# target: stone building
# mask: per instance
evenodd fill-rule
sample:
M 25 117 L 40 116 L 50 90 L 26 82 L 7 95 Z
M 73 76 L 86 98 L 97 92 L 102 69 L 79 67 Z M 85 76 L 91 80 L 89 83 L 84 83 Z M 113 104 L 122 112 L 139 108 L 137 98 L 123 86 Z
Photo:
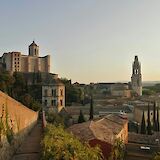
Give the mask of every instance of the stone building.
M 51 109 L 55 111 L 56 112 L 60 112 L 65 106 L 65 88 L 64 84 L 60 82 L 55 82 L 57 83 L 49 84 L 42 85 L 42 105 L 45 106 L 45 109 Z
M 20 52 L 12 52 L 4 53 L 0 59 L 0 71 L 4 69 L 12 73 L 15 72 L 20 72 L 24 77 L 26 84 L 31 87 L 33 91 L 35 90 L 36 94 L 35 99 L 42 103 L 43 109 L 47 110 L 51 108 L 59 112 L 64 106 L 65 108 L 65 85 L 62 83 L 60 81 L 57 74 L 50 73 L 50 55 L 45 55 L 47 56 L 41 57 L 39 55 L 39 47 L 34 41 L 29 45 L 28 50 L 28 55 L 24 55 Z
M 33 42 L 29 47 L 29 53 L 28 55 L 24 55 L 20 52 L 12 52 L 4 53 L 0 58 L 0 62 L 4 64 L 5 64 L 7 72 L 8 71 L 13 72 L 17 71 L 18 72 L 25 72 L 23 73 L 32 72 L 50 72 L 50 55 L 48 55 L 43 57 L 39 57 L 39 47 L 33 40 Z
M 135 95 L 142 96 L 142 80 L 141 69 L 141 65 L 139 61 L 138 60 L 138 56 L 135 56 L 135 57 L 132 67 L 132 71 L 131 84 L 133 91 L 137 94 Z
M 109 90 L 111 90 L 111 94 L 112 96 L 123 97 L 130 98 L 131 96 L 131 92 L 129 88 L 129 85 L 126 83 L 116 83 L 111 85 L 111 89 Z
M 123 118 L 119 116 L 110 114 L 105 117 L 98 120 L 94 120 L 78 124 L 73 125 L 67 129 L 70 132 L 76 136 L 82 141 L 84 142 L 88 142 L 91 147 L 93 147 L 97 145 L 101 148 L 103 155 L 105 159 L 109 159 L 108 158 L 112 150 L 112 146 L 113 146 L 116 139 L 120 139 L 123 143 L 127 144 L 128 142 L 128 120 Z

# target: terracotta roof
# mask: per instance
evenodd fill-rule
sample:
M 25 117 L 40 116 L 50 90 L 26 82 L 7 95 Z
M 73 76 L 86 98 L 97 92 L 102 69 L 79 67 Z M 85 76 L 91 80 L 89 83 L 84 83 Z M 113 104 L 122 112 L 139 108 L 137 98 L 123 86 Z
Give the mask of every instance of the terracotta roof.
M 114 140 L 116 135 L 119 134 L 122 129 L 124 125 L 124 124 L 128 122 L 128 120 L 127 120 L 115 115 L 109 115 L 101 119 L 93 121 L 83 122 L 85 123 L 76 124 L 72 126 L 67 129 L 69 131 L 79 138 L 84 141 L 88 141 L 94 139 L 98 139 L 104 141 L 108 143 L 113 144 Z

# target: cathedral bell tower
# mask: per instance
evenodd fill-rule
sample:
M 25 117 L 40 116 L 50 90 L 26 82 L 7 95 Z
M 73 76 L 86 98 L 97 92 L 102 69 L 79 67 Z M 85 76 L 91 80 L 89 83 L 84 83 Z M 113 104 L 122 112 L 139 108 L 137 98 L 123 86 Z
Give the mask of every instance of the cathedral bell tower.
M 39 46 L 33 41 L 31 45 L 29 47 L 29 56 L 34 56 L 38 57 L 39 55 Z
M 138 56 L 135 56 L 135 58 L 132 66 L 132 70 L 131 85 L 133 90 L 138 96 L 142 96 L 142 80 L 141 69 L 141 65 L 139 61 L 138 60 Z

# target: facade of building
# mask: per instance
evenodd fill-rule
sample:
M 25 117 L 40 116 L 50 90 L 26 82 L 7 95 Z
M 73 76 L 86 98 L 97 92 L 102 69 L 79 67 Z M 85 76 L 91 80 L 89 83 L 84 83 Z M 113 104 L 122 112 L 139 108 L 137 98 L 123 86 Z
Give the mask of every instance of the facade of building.
M 138 56 L 135 56 L 135 57 L 132 67 L 132 71 L 131 84 L 133 91 L 137 94 L 135 95 L 142 96 L 142 80 L 141 69 L 141 65 L 139 61 L 138 60 Z
M 126 83 L 114 83 L 116 84 L 112 84 L 111 87 L 111 94 L 112 96 L 123 97 L 130 98 L 131 96 L 131 90 L 129 90 L 129 85 Z
M 42 85 L 42 104 L 45 108 L 46 109 L 51 109 L 55 111 L 56 112 L 60 112 L 65 106 L 65 88 L 64 84 L 60 82 L 55 82 L 57 83 L 50 84 L 46 85 L 48 84 Z
M 5 64 L 6 68 L 7 71 L 14 72 L 22 72 L 26 73 L 31 72 L 50 72 L 50 55 L 45 56 L 43 57 L 39 57 L 39 47 L 33 40 L 33 42 L 29 47 L 29 55 L 24 55 L 20 52 L 14 52 L 4 53 L 0 59 L 0 62 L 4 64 Z

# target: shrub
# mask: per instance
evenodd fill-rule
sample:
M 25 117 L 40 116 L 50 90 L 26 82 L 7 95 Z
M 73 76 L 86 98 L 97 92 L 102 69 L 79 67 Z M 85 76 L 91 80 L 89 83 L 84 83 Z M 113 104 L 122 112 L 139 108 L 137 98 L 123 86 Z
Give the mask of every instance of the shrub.
M 64 131 L 63 127 L 60 126 L 56 127 L 54 125 L 48 124 L 46 128 L 44 138 L 42 142 L 43 149 L 42 156 L 42 160 L 53 160 L 57 159 L 66 160 L 101 160 L 102 158 L 102 154 L 99 148 L 99 147 L 92 148 L 87 144 L 83 144 L 76 138 L 71 134 L 65 131 Z

